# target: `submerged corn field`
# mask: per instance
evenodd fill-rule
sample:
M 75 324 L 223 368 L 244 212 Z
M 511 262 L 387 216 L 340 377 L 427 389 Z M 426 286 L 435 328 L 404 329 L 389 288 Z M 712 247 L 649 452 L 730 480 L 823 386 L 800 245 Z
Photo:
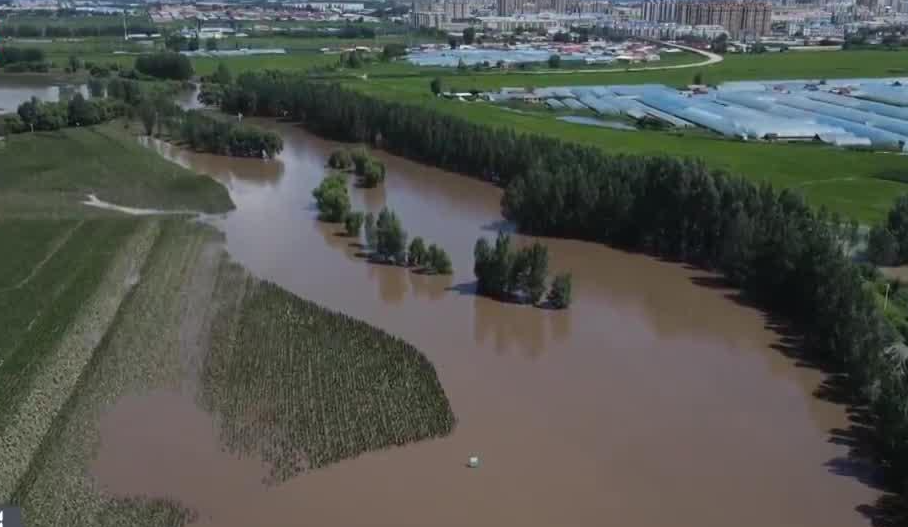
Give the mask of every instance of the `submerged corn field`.
M 448 434 L 454 426 L 454 416 L 431 363 L 411 345 L 360 321 L 325 309 L 292 295 L 272 283 L 246 278 L 244 284 L 245 298 L 232 304 L 224 304 L 213 325 L 211 346 L 202 370 L 204 404 L 220 418 L 222 441 L 237 453 L 260 456 L 271 466 L 271 481 L 280 482 L 304 470 L 317 468 L 376 449 Z M 224 280 L 220 286 L 236 290 L 232 280 Z M 221 275 L 236 277 L 239 273 L 234 269 Z
M 99 269 L 96 288 L 62 331 L 51 354 L 33 364 L 28 386 L 17 391 L 19 418 L 0 430 L 3 464 L 0 481 L 6 500 L 21 505 L 28 525 L 42 527 L 79 524 L 126 527 L 179 527 L 197 518 L 193 504 L 164 496 L 136 496 L 96 485 L 88 468 L 103 447 L 100 424 L 103 416 L 126 398 L 142 398 L 159 392 L 177 393 L 213 412 L 222 447 L 267 464 L 272 482 L 283 481 L 304 469 L 318 467 L 371 450 L 445 434 L 452 430 L 454 417 L 431 364 L 413 347 L 362 322 L 329 311 L 251 276 L 244 268 L 228 261 L 220 235 L 212 228 L 180 219 L 110 222 L 125 227 L 119 238 L 103 238 L 118 249 L 104 256 L 110 263 Z M 57 260 L 86 228 L 81 223 L 49 230 L 38 256 L 58 251 L 23 289 L 38 286 L 46 273 L 57 276 Z M 71 236 L 63 228 L 78 228 Z

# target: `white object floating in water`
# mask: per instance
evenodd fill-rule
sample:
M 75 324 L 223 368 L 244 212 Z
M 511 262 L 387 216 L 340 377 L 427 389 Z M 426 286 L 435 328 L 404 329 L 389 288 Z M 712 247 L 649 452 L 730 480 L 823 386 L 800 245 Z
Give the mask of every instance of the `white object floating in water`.
M 478 456 L 471 456 L 469 459 L 468 463 L 468 467 L 473 468 L 478 468 L 480 464 L 480 461 Z

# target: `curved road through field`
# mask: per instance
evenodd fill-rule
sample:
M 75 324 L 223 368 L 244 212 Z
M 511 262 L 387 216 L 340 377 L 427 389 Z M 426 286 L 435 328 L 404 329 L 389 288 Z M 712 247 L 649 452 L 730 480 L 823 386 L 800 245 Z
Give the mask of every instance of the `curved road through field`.
M 674 48 L 698 54 L 706 58 L 699 62 L 661 66 L 650 66 L 631 68 L 595 68 L 560 70 L 553 70 L 549 69 L 541 71 L 508 72 L 508 74 L 519 73 L 517 74 L 536 75 L 588 73 L 619 73 L 663 70 L 680 69 L 707 66 L 721 62 L 723 58 L 721 55 L 707 51 L 691 47 L 659 41 L 650 41 L 663 46 Z

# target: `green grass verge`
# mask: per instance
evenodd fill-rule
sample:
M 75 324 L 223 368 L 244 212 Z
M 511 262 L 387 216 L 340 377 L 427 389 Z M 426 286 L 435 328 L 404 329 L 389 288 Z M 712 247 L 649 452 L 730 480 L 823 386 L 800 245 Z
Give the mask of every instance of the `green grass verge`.
M 411 345 L 359 321 L 325 309 L 297 297 L 272 284 L 247 279 L 245 299 L 224 308 L 214 322 L 212 347 L 203 366 L 204 401 L 221 419 L 223 440 L 235 452 L 261 456 L 272 465 L 274 481 L 282 481 L 307 468 L 317 468 L 368 451 L 449 434 L 454 424 L 454 416 L 431 363 Z M 237 290 L 228 279 L 220 287 Z
M 230 210 L 233 206 L 226 189 L 210 178 L 198 175 L 164 159 L 154 152 L 140 145 L 122 123 L 111 123 L 94 127 L 65 129 L 55 132 L 29 133 L 10 136 L 0 150 L 0 165 L 4 173 L 0 181 L 0 217 L 32 214 L 81 215 L 88 211 L 80 203 L 88 193 L 95 193 L 99 198 L 119 205 L 150 208 L 194 210 L 213 213 Z

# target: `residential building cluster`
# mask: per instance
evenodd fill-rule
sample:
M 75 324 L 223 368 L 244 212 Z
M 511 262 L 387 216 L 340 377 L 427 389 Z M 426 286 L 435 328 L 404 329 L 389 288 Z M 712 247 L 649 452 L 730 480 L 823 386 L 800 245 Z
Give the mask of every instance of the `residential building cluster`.
M 698 25 L 679 24 L 672 22 L 663 23 L 649 22 L 637 19 L 625 20 L 612 19 L 604 21 L 603 25 L 612 30 L 614 34 L 630 37 L 636 37 L 660 40 L 678 40 L 688 37 L 695 37 L 712 40 L 727 32 L 723 26 L 706 24 Z
M 163 4 L 150 7 L 148 13 L 154 23 L 163 23 L 184 20 L 222 21 L 272 21 L 277 20 L 322 21 L 340 20 L 349 16 L 359 17 L 364 8 L 364 3 L 312 2 L 268 6 L 205 2 L 199 3 Z
M 715 25 L 722 26 L 732 38 L 768 35 L 771 31 L 772 5 L 768 2 L 748 0 L 744 1 L 663 0 L 653 0 L 642 3 L 642 19 L 647 22 L 658 23 L 674 23 L 694 26 L 703 25 Z
M 593 14 L 565 14 L 544 13 L 538 14 L 507 16 L 491 16 L 479 18 L 484 30 L 510 33 L 520 28 L 527 31 L 541 31 L 552 32 L 573 27 L 590 27 L 599 23 L 600 17 Z
M 608 1 L 582 0 L 497 0 L 497 15 L 502 16 L 508 16 L 516 14 L 530 14 L 547 12 L 563 14 L 582 13 L 606 13 L 610 11 L 611 5 Z

